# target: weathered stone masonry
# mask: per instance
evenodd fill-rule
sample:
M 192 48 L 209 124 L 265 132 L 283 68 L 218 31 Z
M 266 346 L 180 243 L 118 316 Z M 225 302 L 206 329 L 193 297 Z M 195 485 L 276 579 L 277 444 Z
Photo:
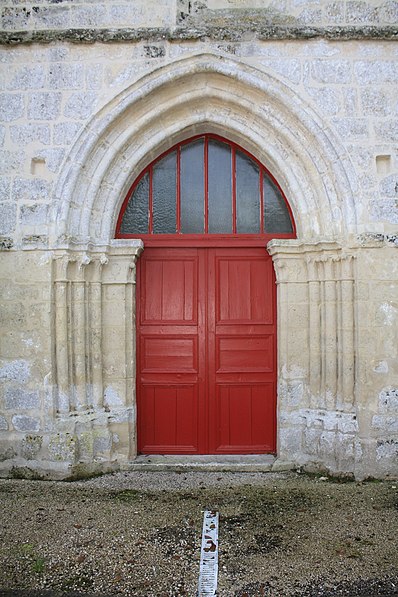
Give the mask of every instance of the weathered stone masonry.
M 298 466 L 363 477 L 398 476 L 398 58 L 396 40 L 398 2 L 284 2 L 282 11 L 266 0 L 149 1 L 135 2 L 5 2 L 1 6 L 0 172 L 1 320 L 0 369 L 0 453 L 2 474 L 36 474 L 65 477 L 82 472 L 128 468 L 136 456 L 135 365 L 135 263 L 144 248 L 141 241 L 114 240 L 116 220 L 127 189 L 141 170 L 163 151 L 189 136 L 211 131 L 231 139 L 256 156 L 275 175 L 291 205 L 297 226 L 297 240 L 273 240 L 267 247 L 274 261 L 278 295 L 278 466 Z

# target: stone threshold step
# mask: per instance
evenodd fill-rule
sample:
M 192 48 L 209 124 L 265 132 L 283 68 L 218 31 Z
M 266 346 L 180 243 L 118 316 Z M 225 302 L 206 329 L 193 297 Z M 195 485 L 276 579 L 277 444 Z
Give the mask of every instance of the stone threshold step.
M 130 462 L 122 468 L 125 470 L 132 471 L 168 471 L 177 472 L 182 471 L 247 472 L 276 472 L 292 470 L 295 466 L 290 462 L 282 462 L 273 455 L 265 454 L 267 455 L 139 455 L 135 460 Z

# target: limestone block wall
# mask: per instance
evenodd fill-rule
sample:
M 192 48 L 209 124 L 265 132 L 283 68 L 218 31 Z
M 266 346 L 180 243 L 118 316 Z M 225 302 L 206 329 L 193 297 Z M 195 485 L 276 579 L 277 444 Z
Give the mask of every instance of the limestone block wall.
M 51 278 L 49 261 L 44 254 L 44 260 L 35 252 L 26 251 L 19 253 L 2 253 L 0 280 L 1 304 L 1 355 L 0 378 L 2 383 L 0 428 L 3 459 L 11 459 L 17 456 L 32 458 L 41 450 L 43 438 L 42 432 L 46 424 L 47 417 L 51 421 L 53 414 L 49 376 L 51 368 L 51 339 L 49 334 L 51 314 Z
M 396 237 L 389 237 L 386 243 L 380 236 L 373 237 L 363 241 L 358 262 L 358 340 L 357 363 L 358 375 L 357 400 L 358 418 L 362 423 L 360 431 L 362 455 L 360 466 L 361 471 L 372 466 L 385 473 L 396 465 L 397 460 L 398 416 L 396 385 L 398 361 L 398 262 L 395 251 L 388 250 L 386 245 L 395 246 Z
M 210 26 L 227 29 L 239 19 L 242 27 L 248 29 L 254 20 L 276 27 L 281 26 L 299 27 L 312 26 L 323 26 L 394 25 L 397 21 L 397 7 L 394 1 L 369 0 L 358 2 L 354 0 L 309 0 L 305 1 L 289 0 L 278 2 L 271 0 L 136 0 L 132 2 L 128 0 L 64 0 L 54 3 L 49 0 L 25 1 L 3 0 L 1 14 L 2 28 L 7 31 L 29 31 L 108 28 L 119 29 L 124 27 L 152 29 L 156 28 L 173 29 L 188 23 L 192 27 L 203 29 Z M 220 36 L 227 36 L 220 32 Z
M 397 1 L 279 2 L 264 0 L 181 0 L 22 2 L 4 0 L 1 5 L 0 58 L 0 246 L 1 250 L 0 449 L 3 472 L 24 468 L 66 477 L 81 464 L 88 468 L 126 466 L 135 456 L 135 423 L 134 262 L 142 249 L 141 243 L 113 241 L 116 219 L 127 189 L 145 166 L 174 143 L 193 134 L 212 132 L 225 135 L 258 157 L 278 179 L 292 207 L 297 226 L 297 240 L 270 244 L 278 282 L 279 329 L 278 334 L 278 457 L 281 462 L 362 476 L 398 475 L 398 357 L 397 353 L 398 273 L 398 55 L 396 41 Z

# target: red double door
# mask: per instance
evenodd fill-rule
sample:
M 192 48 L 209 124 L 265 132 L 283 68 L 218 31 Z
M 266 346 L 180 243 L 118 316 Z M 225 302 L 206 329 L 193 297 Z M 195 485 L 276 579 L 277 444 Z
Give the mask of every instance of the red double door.
M 139 261 L 137 279 L 137 389 L 138 451 L 145 454 L 242 454 L 275 452 L 276 431 L 276 319 L 274 274 L 271 259 L 263 248 L 146 248 Z

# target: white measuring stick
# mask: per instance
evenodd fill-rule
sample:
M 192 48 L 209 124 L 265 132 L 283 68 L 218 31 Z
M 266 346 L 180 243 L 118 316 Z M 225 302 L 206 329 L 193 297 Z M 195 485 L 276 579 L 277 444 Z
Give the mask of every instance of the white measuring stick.
M 198 597 L 217 596 L 218 561 L 218 525 L 219 517 L 218 512 L 210 511 L 204 511 L 201 552 Z

